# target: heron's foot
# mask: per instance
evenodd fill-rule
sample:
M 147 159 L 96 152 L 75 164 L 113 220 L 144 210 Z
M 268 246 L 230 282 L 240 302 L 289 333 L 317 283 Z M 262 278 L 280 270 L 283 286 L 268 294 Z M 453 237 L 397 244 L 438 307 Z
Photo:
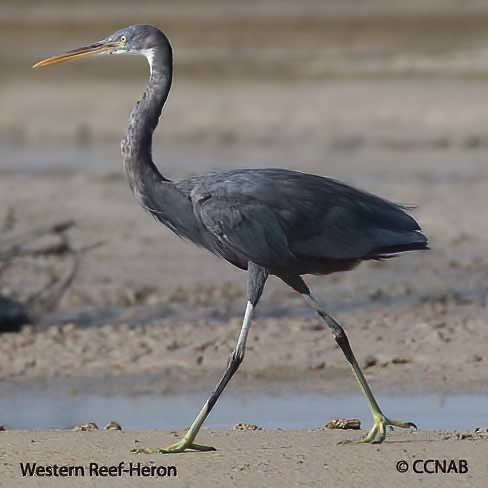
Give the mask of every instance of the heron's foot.
M 365 437 L 355 442 L 360 443 L 367 443 L 376 444 L 381 443 L 385 440 L 386 436 L 386 428 L 389 427 L 410 428 L 417 429 L 417 426 L 411 422 L 407 422 L 392 420 L 382 415 L 377 415 L 379 416 L 374 416 L 374 423 L 371 429 Z M 349 443 L 355 441 L 345 441 L 342 443 Z
M 145 448 L 135 449 L 131 450 L 132 453 L 141 454 L 159 454 L 180 453 L 188 450 L 210 452 L 208 451 L 213 451 L 217 450 L 213 447 L 189 442 L 183 439 L 165 448 Z
M 410 428 L 417 429 L 417 427 L 414 423 L 410 422 L 405 422 L 401 421 L 391 420 L 386 417 L 382 415 L 374 416 L 374 423 L 371 429 L 365 437 L 358 442 L 363 443 L 381 443 L 385 440 L 386 434 L 386 430 L 387 426 L 393 427 L 406 428 L 404 429 Z

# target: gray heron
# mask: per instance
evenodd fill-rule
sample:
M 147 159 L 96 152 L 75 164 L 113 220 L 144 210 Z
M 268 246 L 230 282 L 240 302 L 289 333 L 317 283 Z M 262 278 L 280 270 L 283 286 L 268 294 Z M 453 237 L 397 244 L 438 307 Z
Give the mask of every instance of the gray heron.
M 373 419 L 373 427 L 360 442 L 375 443 L 385 440 L 387 426 L 405 428 L 416 427 L 413 423 L 388 419 L 382 411 L 357 361 L 341 323 L 319 304 L 301 276 L 308 274 L 322 275 L 351 270 L 364 260 L 382 260 L 406 251 L 428 249 L 428 242 L 418 223 L 400 206 L 330 178 L 282 169 L 246 169 L 218 171 L 173 182 L 160 173 L 152 158 L 152 138 L 171 87 L 173 68 L 172 48 L 166 36 L 156 27 L 149 25 L 133 25 L 120 30 L 100 41 L 38 62 L 33 67 L 45 66 L 95 55 L 122 54 L 144 55 L 149 62 L 150 76 L 145 90 L 130 113 L 128 131 L 121 144 L 122 158 L 131 189 L 140 205 L 156 219 L 182 238 L 192 242 L 247 272 L 247 303 L 239 336 L 222 377 L 182 438 L 164 449 L 145 449 L 141 451 L 170 453 L 191 450 L 210 451 L 214 448 L 195 443 L 195 438 L 208 415 L 243 360 L 253 313 L 269 276 L 274 275 L 302 295 L 308 305 L 316 312 L 343 352 L 368 403 Z

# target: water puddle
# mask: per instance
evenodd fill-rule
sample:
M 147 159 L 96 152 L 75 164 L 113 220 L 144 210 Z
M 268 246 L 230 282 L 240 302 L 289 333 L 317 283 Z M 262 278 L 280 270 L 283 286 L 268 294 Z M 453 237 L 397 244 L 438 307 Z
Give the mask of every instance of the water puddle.
M 93 421 L 102 427 L 112 420 L 118 421 L 126 429 L 182 429 L 188 426 L 207 397 L 207 393 L 185 393 L 166 395 L 147 394 L 106 396 L 94 394 L 70 394 L 66 388 L 29 389 L 9 386 L 2 394 L 0 400 L 0 423 L 11 429 L 24 430 L 54 428 L 67 428 Z M 360 395 L 353 394 L 289 393 L 276 395 L 260 392 L 228 392 L 222 397 L 206 423 L 207 427 L 215 429 L 229 428 L 239 422 L 246 422 L 270 429 L 304 429 L 321 427 L 326 421 L 337 417 L 360 418 L 365 428 L 370 425 L 371 419 L 366 403 Z M 392 418 L 413 421 L 423 430 L 465 430 L 488 427 L 488 394 L 436 394 L 405 396 L 381 394 L 379 400 L 386 414 Z

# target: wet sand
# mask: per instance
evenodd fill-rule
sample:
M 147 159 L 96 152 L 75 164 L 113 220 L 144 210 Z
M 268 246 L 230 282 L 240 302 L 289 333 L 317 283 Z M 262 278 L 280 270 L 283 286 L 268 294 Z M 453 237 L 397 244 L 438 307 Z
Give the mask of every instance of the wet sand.
M 488 473 L 486 462 L 486 440 L 481 440 L 482 435 L 475 435 L 474 439 L 448 439 L 443 435 L 430 432 L 394 434 L 389 442 L 380 446 L 353 444 L 337 445 L 344 439 L 358 438 L 358 434 L 329 431 L 211 431 L 203 430 L 199 441 L 218 446 L 218 451 L 210 453 L 186 453 L 178 455 L 139 455 L 128 452 L 134 448 L 164 445 L 174 440 L 174 434 L 163 432 L 119 432 L 115 431 L 95 432 L 62 432 L 56 431 L 13 433 L 2 433 L 2 450 L 8 452 L 8 463 L 2 467 L 1 486 L 16 487 L 38 486 L 46 481 L 51 486 L 125 486 L 213 486 L 217 487 L 240 486 L 244 487 L 259 486 L 275 487 L 288 486 L 322 487 L 327 486 L 353 486 L 358 483 L 385 488 L 393 486 L 408 487 L 416 483 L 431 487 L 483 487 Z M 128 470 L 130 463 L 161 467 L 161 472 L 176 473 L 176 477 L 138 477 L 125 474 L 121 477 L 89 477 L 90 462 L 105 466 L 118 466 L 122 461 Z M 83 466 L 84 476 L 64 478 L 22 477 L 19 463 L 31 461 L 43 465 L 62 465 Z M 431 459 L 454 460 L 449 473 L 438 471 Z M 397 471 L 406 465 L 400 462 L 407 461 L 408 472 Z
M 78 275 L 54 314 L 40 315 L 40 325 L 25 328 L 20 334 L 6 334 L 1 345 L 0 378 L 15 381 L 49 377 L 142 375 L 161 375 L 160 390 L 197 383 L 210 386 L 223 368 L 236 340 L 245 301 L 245 274 L 197 248 L 178 239 L 147 216 L 137 207 L 123 178 L 78 172 L 65 175 L 4 174 L 0 181 L 0 191 L 5 207 L 14 207 L 18 231 L 36 226 L 40 222 L 55 223 L 69 218 L 77 223 L 71 234 L 75 248 L 103 243 L 84 255 Z M 392 163 L 387 174 L 380 160 L 378 173 L 373 163 L 345 180 L 359 181 L 361 187 L 400 202 L 419 204 L 413 211 L 430 239 L 432 251 L 407 254 L 381 263 L 364 263 L 356 270 L 326 278 L 312 277 L 308 279 L 319 300 L 343 321 L 361 363 L 368 366 L 367 374 L 375 387 L 422 390 L 486 392 L 487 362 L 486 295 L 486 238 L 488 226 L 481 210 L 488 204 L 488 180 L 481 153 L 465 153 L 467 167 L 443 167 L 450 155 L 425 152 L 425 171 L 403 165 L 400 157 Z M 340 351 L 299 296 L 272 278 L 258 309 L 246 359 L 236 381 L 300 380 L 319 390 L 353 388 L 353 381 Z M 9 287 L 21 295 L 43 278 L 40 266 L 26 265 L 11 269 Z

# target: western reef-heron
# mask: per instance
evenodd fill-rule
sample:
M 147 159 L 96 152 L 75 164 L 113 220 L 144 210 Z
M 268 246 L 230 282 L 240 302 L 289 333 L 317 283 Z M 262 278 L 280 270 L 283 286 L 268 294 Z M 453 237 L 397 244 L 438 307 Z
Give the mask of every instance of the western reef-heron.
M 179 452 L 189 449 L 206 451 L 214 448 L 194 443 L 195 437 L 226 386 L 243 360 L 253 312 L 259 300 L 268 277 L 274 274 L 303 296 L 333 335 L 350 365 L 373 416 L 373 427 L 360 442 L 382 442 L 385 438 L 387 425 L 404 428 L 415 427 L 413 423 L 391 420 L 383 414 L 354 355 L 342 325 L 319 305 L 301 276 L 307 274 L 323 275 L 352 269 L 364 260 L 381 260 L 406 251 L 428 249 L 428 243 L 417 222 L 400 206 L 330 178 L 281 169 L 247 169 L 219 171 L 176 181 L 169 180 L 161 174 L 152 159 L 152 137 L 171 87 L 173 67 L 172 48 L 166 36 L 156 27 L 149 25 L 133 25 L 118 31 L 101 41 L 37 62 L 34 67 L 46 66 L 94 55 L 121 54 L 144 55 L 150 64 L 150 77 L 144 92 L 130 113 L 128 132 L 120 144 L 125 172 L 137 200 L 146 211 L 182 238 L 189 240 L 248 273 L 247 304 L 239 336 L 222 377 L 185 434 L 180 440 L 164 449 L 142 449 L 143 452 Z

